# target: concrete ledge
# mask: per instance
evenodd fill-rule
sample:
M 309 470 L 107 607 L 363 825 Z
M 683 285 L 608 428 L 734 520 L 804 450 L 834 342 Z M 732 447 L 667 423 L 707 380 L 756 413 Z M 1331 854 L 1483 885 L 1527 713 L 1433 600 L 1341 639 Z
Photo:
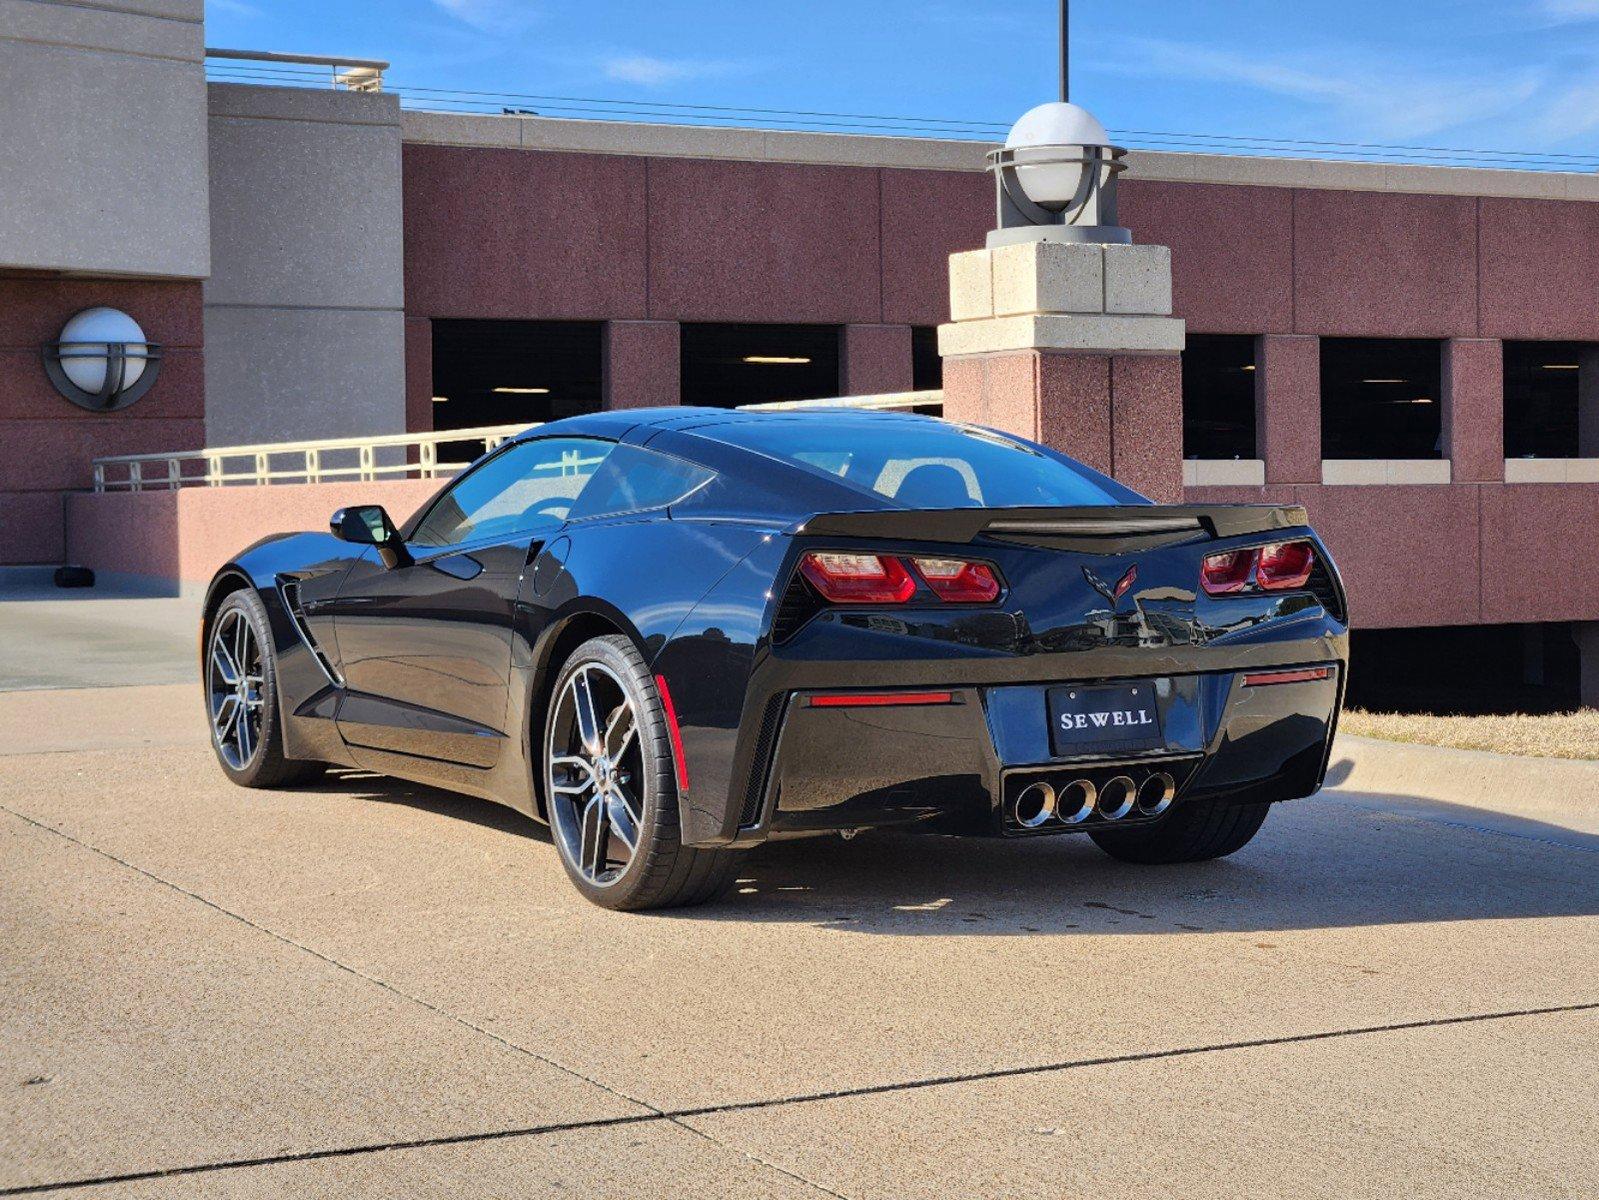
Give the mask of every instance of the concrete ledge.
M 1450 484 L 1452 477 L 1450 461 L 1446 459 L 1398 460 L 1368 459 L 1322 460 L 1322 483 L 1326 485 L 1429 485 Z
M 609 153 L 967 171 L 985 170 L 985 156 L 998 142 L 679 125 L 639 122 L 406 111 L 401 115 L 404 140 L 439 145 L 515 147 L 589 153 Z M 1562 200 L 1599 200 L 1599 174 L 1330 160 L 1313 158 L 1134 150 L 1127 156 L 1132 180 Z
M 320 122 L 354 125 L 396 126 L 402 124 L 398 97 L 389 93 L 361 93 L 343 90 L 228 83 L 207 83 L 208 111 L 212 117 Z
M 938 326 L 938 350 L 943 357 L 1034 349 L 1095 353 L 1179 353 L 1185 345 L 1185 321 L 1169 317 L 1095 314 L 1041 314 L 974 320 Z
M 159 588 L 164 584 L 184 593 L 208 580 L 220 566 L 255 541 L 275 533 L 326 530 L 328 517 L 338 507 L 361 503 L 382 503 L 398 525 L 448 481 L 423 479 L 277 486 L 199 487 L 158 491 L 72 494 L 67 497 L 67 561 L 90 567 L 112 579 L 138 576 L 142 586 Z
M 1599 458 L 1533 458 L 1529 459 L 1505 459 L 1504 464 L 1504 481 L 1508 484 L 1531 483 L 1599 483 Z
M 1384 796 L 1400 812 L 1406 800 L 1430 801 L 1503 813 L 1510 812 L 1540 822 L 1593 832 L 1599 830 L 1599 762 L 1515 756 L 1399 742 L 1340 734 L 1334 744 L 1328 784 L 1339 791 Z
M 1265 465 L 1263 460 L 1257 459 L 1218 460 L 1188 459 L 1183 462 L 1183 483 L 1185 487 L 1212 486 L 1265 486 Z

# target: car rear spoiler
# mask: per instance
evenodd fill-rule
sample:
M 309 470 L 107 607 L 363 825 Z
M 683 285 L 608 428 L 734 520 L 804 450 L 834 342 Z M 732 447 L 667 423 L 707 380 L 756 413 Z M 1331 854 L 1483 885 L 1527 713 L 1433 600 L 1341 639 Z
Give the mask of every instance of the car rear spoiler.
M 1173 543 L 1197 538 L 1216 539 L 1275 532 L 1307 525 L 1306 509 L 1297 505 L 1127 505 L 1115 506 L 1000 508 L 964 508 L 933 510 L 881 510 L 816 514 L 790 529 L 792 535 L 967 543 L 982 537 L 1116 553 L 1122 547 Z

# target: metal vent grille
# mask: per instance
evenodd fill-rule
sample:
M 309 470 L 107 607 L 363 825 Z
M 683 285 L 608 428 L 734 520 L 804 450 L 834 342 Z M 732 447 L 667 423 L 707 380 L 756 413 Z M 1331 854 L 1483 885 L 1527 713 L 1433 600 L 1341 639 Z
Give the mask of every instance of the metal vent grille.
M 1341 622 L 1346 621 L 1346 615 L 1337 590 L 1325 564 L 1318 556 L 1313 565 L 1311 575 L 1306 586 L 1325 610 Z
M 782 643 L 794 635 L 820 608 L 820 603 L 802 576 L 796 572 L 792 578 L 774 617 L 772 629 L 772 639 L 774 643 Z
M 786 698 L 780 694 L 768 700 L 759 728 L 752 760 L 750 777 L 740 817 L 740 828 L 748 828 L 759 823 L 773 749 Z

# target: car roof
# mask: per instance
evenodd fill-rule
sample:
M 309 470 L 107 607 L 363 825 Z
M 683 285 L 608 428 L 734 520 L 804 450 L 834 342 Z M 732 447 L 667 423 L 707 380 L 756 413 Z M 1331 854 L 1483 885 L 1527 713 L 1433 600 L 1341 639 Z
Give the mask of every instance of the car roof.
M 842 408 L 751 410 L 680 406 L 666 406 L 646 408 L 606 410 L 562 419 L 537 426 L 519 435 L 517 440 L 551 436 L 594 436 L 638 443 L 646 442 L 655 432 L 665 429 L 694 430 L 697 435 L 719 441 L 714 429 L 719 426 L 780 420 L 802 422 L 809 427 L 857 427 L 868 424 L 881 426 L 886 423 L 923 423 L 935 419 L 908 413 Z

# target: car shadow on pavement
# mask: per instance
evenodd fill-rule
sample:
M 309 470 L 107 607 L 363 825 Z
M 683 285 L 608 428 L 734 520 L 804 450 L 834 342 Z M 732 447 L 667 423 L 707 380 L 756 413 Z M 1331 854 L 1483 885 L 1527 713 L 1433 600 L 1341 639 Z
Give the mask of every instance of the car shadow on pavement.
M 1109 858 L 1081 834 L 1019 839 L 961 838 L 888 831 L 772 842 L 748 853 L 730 895 L 705 907 L 651 914 L 659 920 L 798 922 L 869 934 L 959 936 L 1251 932 L 1407 923 L 1599 915 L 1599 891 L 1593 885 L 1599 836 L 1511 814 L 1417 797 L 1333 789 L 1276 808 L 1255 840 L 1231 858 L 1162 868 L 1134 866 Z M 483 800 L 359 771 L 337 770 L 308 789 L 403 805 L 538 842 L 554 855 L 546 827 L 511 809 Z

